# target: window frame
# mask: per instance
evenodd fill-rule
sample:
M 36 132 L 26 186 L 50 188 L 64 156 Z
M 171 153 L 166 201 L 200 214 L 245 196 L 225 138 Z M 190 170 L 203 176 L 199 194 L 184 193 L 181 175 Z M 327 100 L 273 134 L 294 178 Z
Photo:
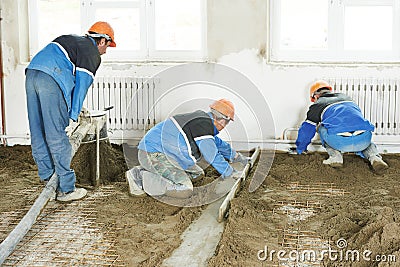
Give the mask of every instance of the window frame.
M 327 50 L 302 50 L 300 49 L 284 50 L 280 48 L 280 15 L 281 11 L 280 8 L 281 2 L 278 0 L 269 0 L 269 18 L 268 22 L 269 34 L 269 53 L 268 60 L 272 63 L 356 63 L 364 64 L 377 63 L 400 63 L 400 2 L 395 0 L 328 0 L 328 46 Z M 344 50 L 344 13 L 345 7 L 352 6 L 373 6 L 375 5 L 385 5 L 393 7 L 392 36 L 392 50 L 388 51 L 365 50 L 361 51 L 351 50 Z
M 149 18 L 147 27 L 152 30 L 147 31 L 153 33 L 149 37 L 148 54 L 151 55 L 153 60 L 162 60 L 166 58 L 176 61 L 183 61 L 189 59 L 196 61 L 202 61 L 206 60 L 207 30 L 207 22 L 206 14 L 207 6 L 205 0 L 200 0 L 200 4 L 201 8 L 200 12 L 201 28 L 200 32 L 201 38 L 200 50 L 159 50 L 155 49 L 155 8 L 154 1 L 166 1 L 164 0 L 148 0 L 149 5 L 153 5 L 152 6 L 149 11 Z
M 107 49 L 107 53 L 103 57 L 107 61 L 126 61 L 127 55 L 129 55 L 129 58 L 134 59 L 145 60 L 148 56 L 146 53 L 146 48 L 147 32 L 145 23 L 143 23 L 146 19 L 146 1 L 137 0 L 135 1 L 101 1 L 81 0 L 82 9 L 81 10 L 81 32 L 85 34 L 90 27 L 92 22 L 96 21 L 95 14 L 95 9 L 110 8 L 135 8 L 139 9 L 140 19 L 140 44 L 141 50 L 122 50 L 116 51 L 112 48 Z M 118 47 L 118 40 L 116 40 L 117 44 Z M 114 31 L 118 30 L 114 28 Z
M 75 34 L 84 34 L 90 26 L 91 22 L 95 21 L 95 9 L 100 8 L 138 8 L 140 15 L 140 50 L 125 50 L 115 51 L 108 49 L 106 54 L 102 56 L 104 62 L 183 62 L 187 61 L 194 62 L 202 62 L 206 60 L 207 55 L 206 51 L 207 41 L 207 19 L 206 15 L 207 5 L 206 0 L 199 0 L 201 5 L 200 15 L 201 27 L 201 39 L 200 50 L 155 50 L 155 19 L 154 15 L 155 11 L 155 2 L 164 0 L 143 0 L 121 1 L 112 1 L 80 0 L 81 33 Z M 38 0 L 30 0 L 29 2 L 29 55 L 31 59 L 40 49 L 38 37 L 39 27 L 38 17 L 39 13 L 38 4 Z M 116 41 L 118 46 L 118 39 Z

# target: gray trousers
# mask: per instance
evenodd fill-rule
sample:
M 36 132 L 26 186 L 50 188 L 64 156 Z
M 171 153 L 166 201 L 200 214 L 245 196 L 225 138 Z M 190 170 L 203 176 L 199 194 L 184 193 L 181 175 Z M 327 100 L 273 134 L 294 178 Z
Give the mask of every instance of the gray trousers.
M 191 179 L 205 173 L 204 171 L 196 164 L 187 170 L 183 170 L 177 162 L 173 159 L 168 157 L 164 154 L 159 152 L 151 153 L 142 150 L 138 150 L 138 159 L 142 168 L 146 169 L 143 173 L 143 187 L 146 193 L 153 196 L 166 195 L 179 198 L 185 198 L 190 196 L 193 192 L 193 186 Z

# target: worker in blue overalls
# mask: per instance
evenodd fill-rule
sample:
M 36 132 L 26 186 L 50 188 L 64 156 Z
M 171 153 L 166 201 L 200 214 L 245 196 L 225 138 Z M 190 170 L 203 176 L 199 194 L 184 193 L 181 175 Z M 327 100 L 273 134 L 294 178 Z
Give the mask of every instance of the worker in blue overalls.
M 69 125 L 69 120 L 77 121 L 79 115 L 88 90 L 94 79 L 95 74 L 101 63 L 101 55 L 105 54 L 108 47 L 115 47 L 114 32 L 111 26 L 107 22 L 99 21 L 91 26 L 85 36 L 71 35 L 63 35 L 56 38 L 34 56 L 26 69 L 26 86 L 27 106 L 32 150 L 32 154 L 37 166 L 40 179 L 46 183 L 55 172 L 58 176 L 57 195 L 56 200 L 66 202 L 83 198 L 87 193 L 85 189 L 75 187 L 76 178 L 74 171 L 70 168 L 72 147 L 64 129 Z
M 192 180 L 205 172 L 195 163 L 202 157 L 221 174 L 221 185 L 227 192 L 239 176 L 239 172 L 233 169 L 228 162 L 240 162 L 244 164 L 248 164 L 249 158 L 234 150 L 229 144 L 218 137 L 218 133 L 227 126 L 229 122 L 234 120 L 234 106 L 230 100 L 220 99 L 211 104 L 209 112 L 199 110 L 189 113 L 175 115 L 156 125 L 143 137 L 138 146 L 138 158 L 141 166 L 133 168 L 126 173 L 127 179 L 130 184 L 132 195 L 142 195 L 146 193 L 153 196 L 164 195 L 179 198 L 186 198 L 192 195 L 193 189 Z
M 320 80 L 313 83 L 310 89 L 310 96 L 312 104 L 309 108 L 306 119 L 302 124 L 299 130 L 296 142 L 297 153 L 300 154 L 306 150 L 317 130 L 318 130 L 322 144 L 326 149 L 329 156 L 330 157 L 322 162 L 333 167 L 341 167 L 343 163 L 342 152 L 354 152 L 358 155 L 369 160 L 372 167 L 375 171 L 381 171 L 389 167 L 379 154 L 376 145 L 371 141 L 374 127 L 363 115 L 360 109 L 356 103 L 352 101 L 350 97 L 341 93 L 333 93 L 332 88 L 326 81 Z

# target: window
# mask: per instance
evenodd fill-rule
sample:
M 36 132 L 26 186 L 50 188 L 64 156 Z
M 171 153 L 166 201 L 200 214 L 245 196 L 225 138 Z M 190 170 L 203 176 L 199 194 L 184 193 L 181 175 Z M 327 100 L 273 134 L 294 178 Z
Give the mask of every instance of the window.
M 400 62 L 400 1 L 393 0 L 270 0 L 270 60 L 278 62 L 360 62 L 366 63 L 393 62 Z
M 110 61 L 145 61 L 168 60 L 204 60 L 205 56 L 206 35 L 205 0 L 33 0 L 29 2 L 30 32 L 30 57 L 34 55 L 49 42 L 58 36 L 64 34 L 85 34 L 90 26 L 96 21 L 102 20 L 110 23 L 114 28 L 117 47 L 107 49 L 107 54 L 103 56 L 103 60 Z

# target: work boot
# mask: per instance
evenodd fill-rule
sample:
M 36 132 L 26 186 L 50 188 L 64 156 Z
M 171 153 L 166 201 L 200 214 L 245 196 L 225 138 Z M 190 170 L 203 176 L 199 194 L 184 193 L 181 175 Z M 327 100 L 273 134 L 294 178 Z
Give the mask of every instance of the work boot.
M 374 171 L 379 172 L 380 172 L 388 168 L 388 165 L 383 161 L 381 156 L 380 156 L 377 148 L 375 144 L 373 143 L 371 143 L 366 149 L 362 151 L 363 156 L 369 160 L 372 167 Z
M 136 166 L 126 172 L 126 179 L 128 183 L 129 187 L 129 193 L 132 195 L 137 196 L 141 196 L 145 194 L 145 192 L 143 189 L 143 179 L 141 173 L 141 168 L 137 166 Z
M 388 168 L 388 166 L 383 160 L 380 156 L 374 155 L 369 158 L 369 160 L 374 171 L 379 172 L 380 172 Z
M 158 174 L 147 171 L 143 171 L 143 185 L 144 191 L 148 194 L 152 196 L 167 196 L 175 198 L 186 198 L 190 197 L 193 193 L 193 186 L 191 182 L 187 181 L 183 183 L 175 183 L 168 179 Z
M 83 188 L 75 188 L 75 190 L 71 192 L 63 193 L 65 192 L 58 192 L 56 198 L 57 201 L 66 202 L 74 201 L 75 200 L 79 200 L 85 197 L 87 193 L 87 190 Z
M 330 147 L 331 146 L 326 146 L 326 149 L 329 156 L 329 158 L 323 161 L 323 164 L 328 165 L 329 165 L 332 167 L 342 167 L 343 165 L 343 158 L 341 152 Z

